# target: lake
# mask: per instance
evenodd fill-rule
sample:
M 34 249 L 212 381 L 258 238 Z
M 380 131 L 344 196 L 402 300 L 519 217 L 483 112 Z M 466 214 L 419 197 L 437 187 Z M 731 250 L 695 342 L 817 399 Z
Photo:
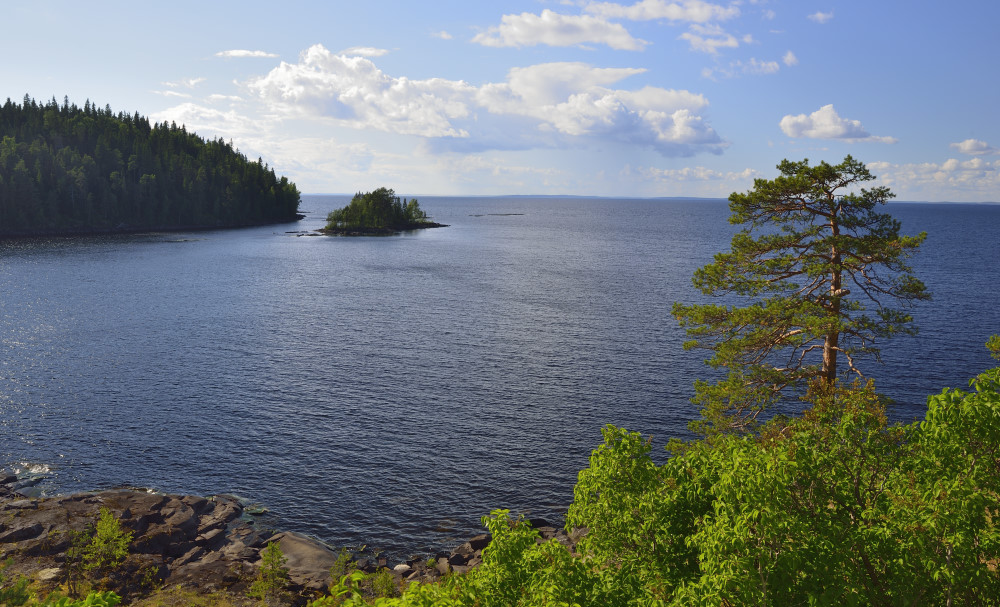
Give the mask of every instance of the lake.
M 230 231 L 0 241 L 0 465 L 36 476 L 43 495 L 126 485 L 202 495 L 232 493 L 269 508 L 264 523 L 312 535 L 335 546 L 366 544 L 403 558 L 452 546 L 479 532 L 479 517 L 499 507 L 558 522 L 572 498 L 573 483 L 608 423 L 654 435 L 657 448 L 672 436 L 684 436 L 686 424 L 697 413 L 689 401 L 693 379 L 707 376 L 703 352 L 683 352 L 685 336 L 669 313 L 673 301 L 699 301 L 690 274 L 727 247 L 732 233 L 725 201 L 549 198 L 420 198 L 423 210 L 447 227 L 388 237 L 306 237 L 294 232 L 321 227 L 326 213 L 347 203 L 348 196 L 304 196 L 302 222 Z M 921 415 L 926 396 L 946 386 L 965 387 L 969 378 L 992 365 L 982 343 L 1000 328 L 1000 306 L 994 289 L 1000 284 L 1000 205 L 892 203 L 886 208 L 903 222 L 903 233 L 930 233 L 913 265 L 935 297 L 913 310 L 921 335 L 885 343 L 883 366 L 867 364 L 881 391 L 897 400 L 892 416 L 905 422 Z

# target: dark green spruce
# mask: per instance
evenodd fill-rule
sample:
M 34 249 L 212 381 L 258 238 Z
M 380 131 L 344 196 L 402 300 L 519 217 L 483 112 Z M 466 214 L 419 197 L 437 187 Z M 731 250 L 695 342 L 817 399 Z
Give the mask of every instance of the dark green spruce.
M 170 122 L 151 124 L 145 116 L 114 113 L 108 105 L 102 109 L 87 101 L 82 109 L 66 99 L 41 104 L 26 95 L 21 105 L 7 100 L 0 109 L 0 236 L 20 235 L 234 227 L 296 220 L 300 196 L 296 186 L 259 160 L 252 161 L 221 139 L 208 141 Z
M 325 232 L 336 234 L 388 234 L 400 231 L 436 227 L 446 227 L 440 224 L 430 221 L 416 199 L 406 200 L 396 196 L 394 190 L 383 187 L 370 192 L 357 193 L 346 207 L 328 213 Z

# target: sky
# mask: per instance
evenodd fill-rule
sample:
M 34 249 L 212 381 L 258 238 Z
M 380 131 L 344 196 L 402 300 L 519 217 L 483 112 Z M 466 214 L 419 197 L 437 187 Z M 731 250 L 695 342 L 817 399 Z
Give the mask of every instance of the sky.
M 389 186 L 402 195 L 582 195 L 620 197 L 724 197 L 751 189 L 756 178 L 773 179 L 781 159 L 838 162 L 850 153 L 904 201 L 1000 202 L 1000 4 L 992 0 L 925 1 L 751 0 L 716 2 L 701 0 L 526 0 L 405 2 L 400 0 L 173 1 L 169 3 L 0 0 L 0 98 L 86 102 L 185 126 L 203 137 L 228 139 L 251 159 L 261 158 L 305 193 L 351 193 Z

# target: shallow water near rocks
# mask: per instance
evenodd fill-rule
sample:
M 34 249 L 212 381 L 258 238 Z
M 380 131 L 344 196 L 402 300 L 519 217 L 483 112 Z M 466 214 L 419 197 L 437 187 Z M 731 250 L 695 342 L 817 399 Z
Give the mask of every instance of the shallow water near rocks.
M 130 485 L 177 493 L 239 495 L 268 508 L 267 522 L 341 546 L 367 545 L 400 556 L 449 548 L 479 532 L 479 517 L 501 507 L 558 522 L 570 502 L 576 476 L 608 423 L 654 435 L 657 446 L 683 433 L 696 412 L 688 402 L 693 379 L 707 376 L 703 353 L 682 351 L 684 336 L 669 313 L 673 301 L 701 301 L 690 281 L 691 273 L 727 247 L 732 231 L 724 201 L 492 198 L 420 198 L 421 207 L 447 227 L 387 237 L 306 237 L 296 233 L 321 227 L 325 213 L 346 203 L 346 196 L 305 196 L 306 219 L 298 223 L 231 231 L 0 241 L 0 465 L 34 472 L 39 492 L 49 494 Z M 947 386 L 960 386 L 991 363 L 982 344 L 1000 325 L 995 285 L 1000 284 L 1000 205 L 889 204 L 888 210 L 903 221 L 903 233 L 930 232 L 913 266 L 936 298 L 913 309 L 922 334 L 886 343 L 883 366 L 867 365 L 881 390 L 897 400 L 892 415 L 904 421 L 920 415 L 927 395 Z

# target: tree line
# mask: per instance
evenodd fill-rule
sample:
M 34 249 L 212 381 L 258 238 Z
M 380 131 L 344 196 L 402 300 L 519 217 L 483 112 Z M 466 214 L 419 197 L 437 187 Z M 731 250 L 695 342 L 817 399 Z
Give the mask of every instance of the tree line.
M 295 220 L 300 199 L 296 186 L 259 160 L 251 161 L 223 139 L 207 140 L 172 122 L 152 123 L 140 114 L 114 113 L 109 105 L 101 108 L 87 100 L 82 109 L 65 98 L 61 105 L 54 98 L 43 105 L 26 95 L 21 104 L 7 100 L 0 109 L 0 235 L 236 226 Z

